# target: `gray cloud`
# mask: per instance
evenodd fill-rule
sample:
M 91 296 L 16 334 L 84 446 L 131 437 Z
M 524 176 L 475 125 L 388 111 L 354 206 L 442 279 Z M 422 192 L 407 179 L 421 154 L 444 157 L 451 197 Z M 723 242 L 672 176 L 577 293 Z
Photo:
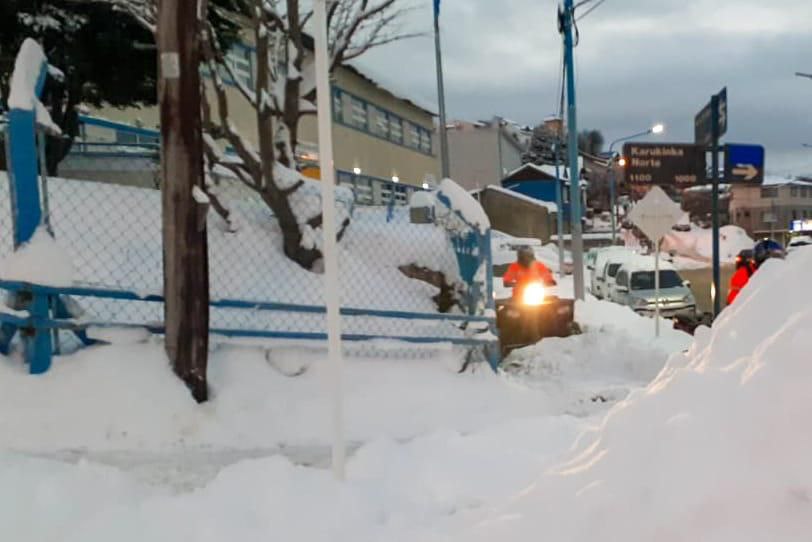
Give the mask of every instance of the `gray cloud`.
M 609 0 L 579 23 L 581 41 L 576 53 L 578 87 L 579 127 L 602 128 L 608 140 L 638 131 L 656 120 L 667 123 L 669 141 L 690 141 L 693 137 L 693 114 L 722 86 L 728 86 L 730 117 L 729 141 L 760 143 L 767 147 L 768 169 L 774 172 L 812 172 L 812 150 L 801 148 L 801 142 L 812 142 L 812 81 L 794 77 L 794 71 L 812 71 L 812 2 L 801 0 Z M 444 0 L 442 6 L 443 38 L 448 110 L 453 118 L 480 119 L 497 114 L 532 125 L 556 110 L 561 48 L 555 19 L 557 2 L 550 0 Z M 403 92 L 436 103 L 433 40 L 429 35 L 371 52 L 359 63 L 384 76 Z M 431 1 L 422 0 L 404 23 L 407 29 L 430 33 L 432 20 Z

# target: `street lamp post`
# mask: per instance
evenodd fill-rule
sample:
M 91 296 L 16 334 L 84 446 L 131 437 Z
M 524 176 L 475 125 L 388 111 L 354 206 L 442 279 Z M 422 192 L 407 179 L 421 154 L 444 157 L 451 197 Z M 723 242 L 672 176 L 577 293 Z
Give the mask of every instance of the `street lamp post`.
M 616 244 L 617 236 L 616 197 L 616 185 L 615 162 L 614 146 L 618 143 L 653 134 L 662 134 L 665 128 L 663 124 L 659 123 L 644 131 L 637 133 L 614 140 L 609 146 L 610 162 L 610 207 L 612 239 L 612 244 Z

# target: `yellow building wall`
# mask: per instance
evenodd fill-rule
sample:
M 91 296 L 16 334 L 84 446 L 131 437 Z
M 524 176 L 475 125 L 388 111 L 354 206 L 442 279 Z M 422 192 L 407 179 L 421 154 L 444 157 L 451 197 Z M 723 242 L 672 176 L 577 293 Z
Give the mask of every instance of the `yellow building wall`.
M 433 137 L 433 154 L 428 155 L 362 131 L 333 122 L 334 157 L 336 170 L 351 171 L 358 166 L 365 175 L 387 179 L 397 176 L 404 183 L 421 185 L 429 175 L 437 180 L 440 175 L 440 162 L 436 151 L 437 145 L 436 137 Z M 395 96 L 351 71 L 339 67 L 334 74 L 334 83 L 341 89 L 395 114 L 408 121 L 434 132 L 434 123 L 431 115 Z M 227 87 L 230 119 L 244 137 L 253 143 L 257 141 L 255 111 L 235 87 Z M 147 129 L 159 129 L 159 109 L 154 107 L 118 109 L 109 107 L 95 110 L 91 114 L 114 121 L 133 125 L 137 124 Z M 316 114 L 303 117 L 299 126 L 299 142 L 314 144 L 318 142 Z M 212 108 L 212 116 L 217 119 L 216 100 L 213 91 L 207 90 L 207 96 Z

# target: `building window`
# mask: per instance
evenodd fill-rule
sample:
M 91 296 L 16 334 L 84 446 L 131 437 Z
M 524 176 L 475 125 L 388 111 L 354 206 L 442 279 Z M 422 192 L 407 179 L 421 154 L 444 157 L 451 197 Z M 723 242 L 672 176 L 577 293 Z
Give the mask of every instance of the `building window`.
M 761 197 L 765 199 L 770 198 L 776 198 L 778 195 L 778 187 L 762 187 L 761 192 Z
M 351 94 L 339 88 L 333 87 L 333 112 L 334 122 L 345 125 L 425 154 L 433 155 L 433 134 L 431 130 L 414 123 L 404 120 L 397 115 Z
M 797 214 L 798 214 L 796 210 L 792 210 L 791 215 L 792 216 L 792 220 L 796 220 L 798 218 Z
M 253 54 L 250 48 L 238 45 L 236 45 L 227 53 L 225 61 L 231 69 L 238 82 L 249 87 L 253 87 Z
M 805 198 L 809 198 L 810 196 L 810 188 L 808 187 L 804 187 L 803 190 L 803 197 Z
M 411 123 L 407 123 L 407 138 L 406 145 L 414 149 L 420 149 L 420 131 L 419 127 Z
M 366 129 L 368 125 L 367 110 L 366 102 L 354 97 L 351 99 L 352 115 L 352 125 L 361 128 Z
M 403 124 L 401 119 L 396 117 L 390 116 L 389 119 L 389 126 L 390 130 L 389 135 L 390 140 L 394 142 L 399 144 L 403 144 Z
M 790 196 L 794 198 L 798 197 L 799 193 L 798 192 L 798 187 L 792 186 L 790 192 L 791 192 Z
M 428 154 L 432 154 L 432 136 L 430 131 L 424 128 L 420 130 L 420 148 L 421 152 Z
M 750 218 L 750 212 L 749 210 L 745 210 L 744 213 L 745 218 Z
M 373 134 L 384 138 L 388 138 L 389 132 L 389 125 L 387 113 L 379 108 L 372 105 L 369 105 L 369 111 L 370 129 Z
M 339 122 L 343 122 L 344 117 L 343 114 L 343 98 L 341 90 L 333 90 L 333 116 L 335 121 Z

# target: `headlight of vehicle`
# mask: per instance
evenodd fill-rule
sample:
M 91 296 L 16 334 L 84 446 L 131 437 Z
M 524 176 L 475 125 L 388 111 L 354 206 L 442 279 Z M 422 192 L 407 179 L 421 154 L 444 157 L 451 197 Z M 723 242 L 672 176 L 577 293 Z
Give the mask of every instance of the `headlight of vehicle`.
M 695 300 L 693 295 L 691 294 L 687 294 L 687 295 L 683 297 L 682 302 L 686 304 L 695 304 Z
M 522 294 L 522 304 L 529 306 L 536 306 L 544 304 L 545 292 L 545 287 L 539 282 L 533 282 L 526 286 Z

